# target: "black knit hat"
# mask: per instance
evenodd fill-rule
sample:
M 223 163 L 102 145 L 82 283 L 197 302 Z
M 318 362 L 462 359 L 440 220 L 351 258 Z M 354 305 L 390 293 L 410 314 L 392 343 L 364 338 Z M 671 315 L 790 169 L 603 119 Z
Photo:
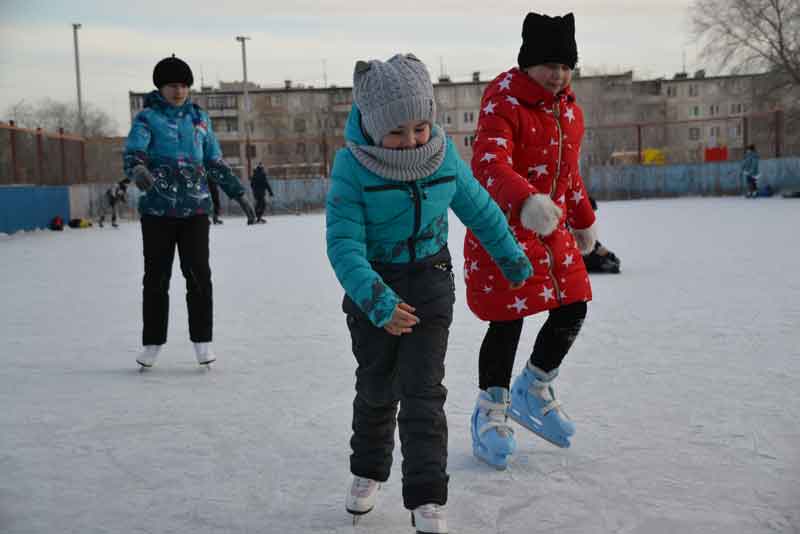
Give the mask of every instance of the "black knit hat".
M 559 63 L 574 69 L 578 61 L 577 46 L 575 39 L 575 24 L 573 12 L 561 17 L 551 17 L 531 12 L 526 17 L 523 24 L 522 36 L 523 42 L 518 57 L 518 65 L 522 69 L 532 66 L 548 63 Z
M 178 58 L 176 58 L 174 54 L 170 57 L 164 58 L 156 64 L 153 73 L 153 83 L 158 89 L 170 83 L 183 83 L 191 87 L 193 83 L 193 75 L 191 69 L 185 62 Z

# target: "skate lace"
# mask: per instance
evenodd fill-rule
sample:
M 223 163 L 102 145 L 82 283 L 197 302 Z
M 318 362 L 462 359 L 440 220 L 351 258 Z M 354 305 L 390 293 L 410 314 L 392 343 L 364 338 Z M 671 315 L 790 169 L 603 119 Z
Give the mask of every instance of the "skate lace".
M 555 410 L 559 414 L 566 418 L 568 418 L 560 403 L 555 397 L 554 389 L 548 384 L 532 384 L 529 390 L 534 395 L 547 402 L 542 409 L 542 416 L 546 415 L 551 411 Z
M 507 407 L 505 403 L 496 403 L 482 398 L 479 402 L 480 409 L 485 412 L 488 420 L 479 428 L 479 433 L 482 434 L 496 427 L 499 433 L 506 432 L 513 435 L 514 429 L 507 423 Z

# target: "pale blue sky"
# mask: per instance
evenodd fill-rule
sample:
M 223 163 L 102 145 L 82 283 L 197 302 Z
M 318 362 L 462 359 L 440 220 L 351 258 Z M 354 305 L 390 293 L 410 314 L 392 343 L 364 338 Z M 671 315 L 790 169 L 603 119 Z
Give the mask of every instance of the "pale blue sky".
M 128 91 L 150 90 L 153 64 L 173 52 L 191 65 L 198 85 L 202 75 L 207 84 L 242 79 L 241 50 L 235 35 L 248 35 L 248 79 L 266 86 L 282 85 L 284 79 L 321 86 L 325 59 L 329 84 L 349 85 L 355 59 L 386 58 L 396 52 L 413 52 L 427 63 L 433 75 L 438 76 L 442 62 L 453 80 L 468 79 L 472 71 L 480 70 L 484 79 L 514 65 L 519 47 L 522 21 L 528 10 L 554 15 L 574 11 L 581 68 L 592 72 L 633 70 L 638 78 L 669 76 L 682 69 L 682 55 L 685 50 L 688 70 L 706 67 L 695 62 L 697 50 L 688 33 L 689 0 L 575 0 L 528 2 L 516 0 L 426 0 L 369 1 L 291 0 L 245 0 L 173 2 L 150 0 L 111 1 L 89 0 L 0 0 L 0 114 L 20 100 L 33 101 L 46 97 L 62 101 L 76 101 L 72 22 L 84 25 L 79 32 L 83 98 L 114 116 L 122 135 L 129 128 Z

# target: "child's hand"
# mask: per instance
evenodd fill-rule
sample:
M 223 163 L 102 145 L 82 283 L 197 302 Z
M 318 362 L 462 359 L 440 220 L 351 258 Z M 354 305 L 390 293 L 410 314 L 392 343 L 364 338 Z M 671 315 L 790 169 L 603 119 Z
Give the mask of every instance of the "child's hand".
M 397 336 L 408 333 L 412 331 L 411 327 L 419 323 L 420 321 L 418 317 L 413 314 L 415 308 L 405 303 L 401 303 L 397 305 L 394 311 L 390 322 L 385 325 L 384 328 L 390 334 Z

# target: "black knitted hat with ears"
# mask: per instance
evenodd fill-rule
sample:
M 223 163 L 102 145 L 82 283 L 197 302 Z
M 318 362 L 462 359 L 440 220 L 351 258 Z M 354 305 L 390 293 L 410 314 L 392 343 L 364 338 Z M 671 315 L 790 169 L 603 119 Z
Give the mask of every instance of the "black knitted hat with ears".
M 578 61 L 577 46 L 575 39 L 575 22 L 573 13 L 554 17 L 531 12 L 526 17 L 523 24 L 522 35 L 523 42 L 518 55 L 518 64 L 521 70 L 536 65 L 550 63 L 556 63 L 566 65 L 574 69 Z
M 156 64 L 153 73 L 153 83 L 158 89 L 170 83 L 183 83 L 190 87 L 193 85 L 193 74 L 188 64 L 178 58 L 174 54 L 170 57 L 164 58 Z

